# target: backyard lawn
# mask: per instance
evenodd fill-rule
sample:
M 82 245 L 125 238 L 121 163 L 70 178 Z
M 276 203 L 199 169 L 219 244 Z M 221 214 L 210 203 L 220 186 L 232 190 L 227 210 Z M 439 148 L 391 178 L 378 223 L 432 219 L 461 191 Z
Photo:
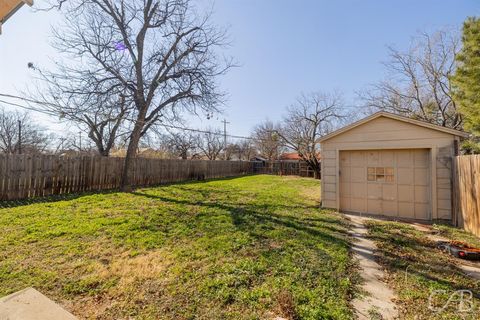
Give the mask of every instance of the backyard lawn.
M 400 319 L 478 319 L 480 302 L 478 294 L 480 290 L 480 282 L 469 277 L 457 267 L 459 260 L 450 256 L 436 248 L 436 243 L 428 239 L 424 233 L 405 223 L 377 221 L 370 220 L 366 223 L 370 236 L 377 244 L 380 263 L 387 269 L 388 276 L 387 280 L 394 289 L 398 297 L 397 302 L 400 312 Z M 451 240 L 461 240 L 479 246 L 480 242 L 477 238 L 459 229 L 443 225 L 434 225 L 433 229 L 443 236 Z M 470 290 L 473 294 L 473 301 L 467 292 L 464 292 L 464 305 L 459 304 L 459 294 L 455 295 L 456 290 Z M 459 312 L 458 306 L 464 312 Z
M 273 319 L 280 316 L 289 319 L 348 319 L 353 316 L 349 304 L 356 279 L 349 253 L 348 223 L 342 216 L 318 207 L 320 182 L 314 179 L 271 176 L 249 176 L 239 178 L 177 184 L 137 190 L 133 195 L 115 192 L 80 196 L 58 201 L 19 205 L 0 209 L 0 297 L 32 285 L 80 318 L 121 319 Z

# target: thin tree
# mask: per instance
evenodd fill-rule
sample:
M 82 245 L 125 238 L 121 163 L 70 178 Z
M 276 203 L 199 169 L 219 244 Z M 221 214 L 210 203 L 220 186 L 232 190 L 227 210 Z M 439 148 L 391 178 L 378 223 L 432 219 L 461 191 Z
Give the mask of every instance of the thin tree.
M 223 133 L 219 130 L 214 130 L 211 128 L 207 128 L 204 133 L 198 135 L 197 138 L 198 142 L 198 147 L 202 154 L 209 160 L 217 160 L 224 149 L 223 137 Z
M 281 128 L 278 132 L 282 140 L 287 147 L 297 152 L 301 158 L 314 172 L 316 178 L 320 178 L 320 171 L 321 171 L 318 139 L 324 135 L 327 134 L 340 124 L 342 120 L 346 118 L 346 112 L 341 95 L 337 93 L 330 94 L 326 93 L 317 92 L 306 95 L 301 95 L 294 104 L 287 108 L 287 112 L 283 120 L 283 124 Z
M 171 132 L 165 137 L 165 141 L 168 148 L 175 156 L 179 157 L 184 160 L 190 158 L 195 152 L 198 147 L 198 143 L 199 143 L 197 135 L 190 132 Z
M 275 160 L 279 158 L 280 153 L 284 151 L 284 146 L 282 141 L 278 134 L 281 129 L 281 126 L 272 122 L 272 121 L 267 120 L 257 125 L 253 130 L 252 137 L 254 140 L 255 146 L 258 151 L 260 155 L 268 160 Z
M 202 110 L 208 113 L 216 111 L 224 95 L 218 90 L 216 79 L 232 66 L 231 61 L 219 60 L 218 49 L 226 44 L 225 32 L 211 24 L 209 14 L 200 19 L 190 0 L 72 0 L 66 2 L 62 1 L 62 9 L 65 13 L 67 23 L 55 33 L 57 48 L 74 59 L 75 63 L 70 60 L 63 66 L 79 74 L 95 74 L 95 79 L 111 81 L 115 89 L 125 92 L 125 97 L 131 97 L 133 103 L 132 122 L 122 176 L 122 190 L 127 191 L 131 190 L 133 161 L 136 155 L 140 140 L 162 117 L 163 113 L 169 108 L 191 112 Z
M 51 137 L 49 135 L 45 134 L 43 129 L 36 125 L 34 121 L 28 113 L 24 112 L 10 111 L 0 108 L 0 152 L 9 154 L 28 153 L 41 153 L 46 151 L 51 141 Z
M 366 107 L 374 111 L 383 110 L 454 129 L 462 129 L 463 120 L 456 103 L 452 96 L 450 78 L 453 74 L 455 69 L 455 56 L 460 48 L 460 42 L 457 33 L 443 30 L 433 34 L 423 33 L 414 39 L 408 50 L 403 51 L 390 47 L 389 52 L 390 60 L 384 63 L 388 73 L 388 79 L 374 85 L 360 95 Z
M 244 139 L 236 144 L 237 147 L 238 157 L 239 160 L 250 161 L 257 153 L 257 151 L 252 140 L 248 139 Z

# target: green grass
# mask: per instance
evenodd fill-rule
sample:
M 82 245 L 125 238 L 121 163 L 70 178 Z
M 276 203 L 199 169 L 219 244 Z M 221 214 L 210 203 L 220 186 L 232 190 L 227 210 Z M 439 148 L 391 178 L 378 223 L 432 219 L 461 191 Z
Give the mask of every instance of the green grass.
M 178 184 L 138 190 L 133 194 L 117 193 L 87 195 L 61 201 L 39 203 L 0 209 L 0 295 L 5 295 L 32 285 L 82 318 L 121 319 L 272 319 L 279 316 L 295 319 L 348 319 L 353 316 L 348 303 L 352 296 L 356 275 L 352 267 L 349 251 L 348 223 L 341 215 L 318 208 L 319 180 L 271 176 L 249 176 L 240 178 Z
M 432 226 L 435 232 L 440 236 L 444 237 L 450 240 L 453 240 L 465 242 L 476 247 L 480 247 L 480 239 L 471 233 L 465 232 L 464 230 L 447 225 L 443 224 L 436 224 Z
M 396 222 L 382 222 L 369 220 L 366 224 L 370 236 L 377 244 L 380 263 L 387 269 L 388 275 L 387 281 L 394 288 L 398 298 L 397 303 L 400 309 L 400 319 L 478 319 L 480 302 L 478 294 L 480 290 L 480 283 L 464 274 L 456 265 L 457 260 L 436 248 L 436 243 L 428 239 L 425 234 L 404 223 Z M 473 301 L 474 310 L 462 313 L 458 311 L 458 295 L 453 297 L 457 302 L 452 300 L 448 307 L 441 311 L 443 306 L 447 305 L 448 299 L 458 290 L 471 290 L 476 297 Z M 441 231 L 443 235 L 457 235 L 456 240 L 461 239 L 465 240 L 471 238 L 468 234 L 456 228 L 438 225 L 434 227 Z M 464 305 L 466 311 L 470 302 L 466 301 Z

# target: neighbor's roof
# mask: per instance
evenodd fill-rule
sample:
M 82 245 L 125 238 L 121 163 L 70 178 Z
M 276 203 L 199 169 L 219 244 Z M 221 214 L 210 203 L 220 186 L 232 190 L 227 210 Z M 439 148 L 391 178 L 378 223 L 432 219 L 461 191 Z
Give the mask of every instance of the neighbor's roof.
M 319 139 L 318 142 L 322 142 L 336 136 L 341 134 L 366 123 L 375 119 L 382 117 L 384 117 L 408 123 L 439 131 L 454 135 L 456 136 L 467 137 L 470 135 L 465 132 L 441 126 L 429 123 L 424 121 L 416 120 L 403 116 L 383 111 L 381 111 L 367 117 L 353 123 L 330 133 L 330 134 L 324 136 Z
M 33 0 L 1 0 L 0 3 L 0 34 L 1 32 L 1 27 L 16 11 L 22 7 L 25 3 L 32 7 L 33 3 Z
M 300 160 L 301 158 L 299 154 L 295 152 L 290 152 L 292 153 L 284 153 L 279 156 L 280 160 Z
M 302 157 L 296 152 L 292 152 L 290 153 L 284 153 L 279 156 L 279 160 L 302 160 Z M 318 158 L 316 159 L 320 159 L 321 157 L 320 153 L 317 153 L 316 157 Z

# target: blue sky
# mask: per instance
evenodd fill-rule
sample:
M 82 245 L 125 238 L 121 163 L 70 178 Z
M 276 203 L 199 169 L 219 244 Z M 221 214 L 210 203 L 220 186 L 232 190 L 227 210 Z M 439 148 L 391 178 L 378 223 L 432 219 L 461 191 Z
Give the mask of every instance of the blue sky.
M 229 100 L 224 114 L 207 121 L 192 120 L 191 127 L 220 127 L 224 117 L 230 122 L 229 133 L 246 136 L 255 124 L 265 119 L 279 120 L 285 109 L 302 92 L 337 90 L 343 92 L 347 103 L 353 105 L 357 104 L 355 93 L 386 76 L 381 62 L 387 59 L 387 45 L 405 49 L 413 36 L 420 31 L 433 31 L 446 27 L 460 28 L 466 17 L 480 14 L 480 0 L 408 0 L 396 1 L 374 0 L 325 1 L 301 0 L 216 0 L 214 4 L 214 18 L 217 25 L 228 26 L 232 45 L 226 53 L 232 56 L 241 64 L 221 80 L 222 89 L 229 93 Z M 0 92 L 15 93 L 29 84 L 30 73 L 26 66 L 29 60 L 46 68 L 55 57 L 55 53 L 49 46 L 50 24 L 59 20 L 56 12 L 35 12 L 25 6 L 4 25 L 0 41 Z M 60 131 L 61 126 L 51 124 L 55 121 L 39 115 L 38 122 Z

